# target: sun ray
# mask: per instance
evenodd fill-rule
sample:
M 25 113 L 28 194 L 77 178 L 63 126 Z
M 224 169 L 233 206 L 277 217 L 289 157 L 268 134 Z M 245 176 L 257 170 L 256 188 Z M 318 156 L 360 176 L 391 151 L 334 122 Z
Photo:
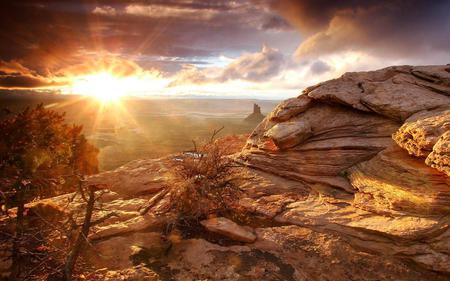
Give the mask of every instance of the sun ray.
M 91 96 L 96 98 L 104 103 L 115 101 L 118 101 L 122 96 L 126 95 L 127 91 L 127 79 L 114 76 L 114 75 L 106 71 L 96 73 L 78 77 L 73 81 L 72 86 L 72 92 L 76 94 Z

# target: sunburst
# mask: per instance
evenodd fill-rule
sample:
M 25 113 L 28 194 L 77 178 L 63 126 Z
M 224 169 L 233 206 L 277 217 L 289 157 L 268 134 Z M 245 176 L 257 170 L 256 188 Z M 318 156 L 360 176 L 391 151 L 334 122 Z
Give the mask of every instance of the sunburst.
M 126 78 L 122 77 L 115 76 L 114 74 L 105 71 L 77 77 L 73 79 L 71 87 L 71 92 L 76 94 L 93 97 L 104 103 L 115 102 L 119 101 L 122 97 L 126 96 L 129 90 L 133 86 L 130 80 Z

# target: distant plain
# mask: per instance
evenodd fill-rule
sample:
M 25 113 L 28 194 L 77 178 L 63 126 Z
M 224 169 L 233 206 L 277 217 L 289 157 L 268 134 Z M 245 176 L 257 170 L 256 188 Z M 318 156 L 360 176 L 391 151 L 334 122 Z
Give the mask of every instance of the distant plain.
M 123 100 L 118 103 L 102 104 L 89 98 L 84 98 L 76 96 L 54 95 L 0 94 L 0 118 L 4 118 L 9 111 L 18 112 L 28 107 L 42 103 L 48 108 L 61 112 L 66 112 L 66 122 L 83 126 L 83 131 L 89 140 L 100 149 L 99 159 L 101 170 L 110 170 L 118 167 L 132 160 L 146 158 L 157 158 L 168 154 L 191 150 L 193 146 L 193 141 L 200 142 L 210 137 L 214 130 L 224 127 L 218 136 L 249 134 L 257 124 L 244 122 L 243 119 L 252 112 L 254 102 L 259 104 L 265 115 L 275 107 L 278 101 L 254 100 L 202 99 L 140 99 L 136 98 Z

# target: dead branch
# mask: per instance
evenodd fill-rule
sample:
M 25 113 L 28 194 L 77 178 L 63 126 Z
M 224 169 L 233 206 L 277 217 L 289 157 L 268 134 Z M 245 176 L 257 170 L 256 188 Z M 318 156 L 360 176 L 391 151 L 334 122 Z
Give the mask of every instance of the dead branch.
M 108 219 L 114 217 L 119 217 L 119 215 L 117 213 L 114 212 L 110 213 L 90 223 L 91 227 L 102 223 Z
M 64 281 L 71 281 L 74 268 L 79 255 L 86 240 L 88 236 L 91 225 L 91 220 L 93 212 L 95 201 L 95 186 L 91 185 L 88 189 L 89 195 L 86 208 L 86 212 L 82 228 L 72 249 L 70 253 L 67 258 L 64 268 Z
M 170 189 L 168 188 L 164 188 L 163 190 L 159 191 L 156 195 L 152 197 L 142 210 L 141 209 L 139 210 L 141 215 L 145 215 L 148 211 L 168 193 Z
M 212 143 L 216 137 L 218 133 L 224 129 L 226 127 L 222 126 L 220 129 L 216 130 L 215 129 L 210 139 L 210 143 Z

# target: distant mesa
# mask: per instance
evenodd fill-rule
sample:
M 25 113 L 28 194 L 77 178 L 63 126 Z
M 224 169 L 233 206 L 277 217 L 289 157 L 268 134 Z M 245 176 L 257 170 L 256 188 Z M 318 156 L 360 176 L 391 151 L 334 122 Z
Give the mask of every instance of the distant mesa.
M 257 104 L 255 103 L 253 106 L 253 112 L 244 119 L 245 122 L 252 123 L 258 123 L 262 121 L 265 117 L 261 112 L 261 107 Z

